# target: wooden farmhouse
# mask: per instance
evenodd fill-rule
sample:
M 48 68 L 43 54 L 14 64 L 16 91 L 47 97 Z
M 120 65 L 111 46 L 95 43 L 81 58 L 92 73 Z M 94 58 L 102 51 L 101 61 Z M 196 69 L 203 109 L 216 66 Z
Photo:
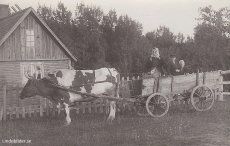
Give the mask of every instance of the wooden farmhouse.
M 42 19 L 36 11 L 32 8 L 27 8 L 16 12 L 9 16 L 9 6 L 0 4 L 0 9 L 0 97 L 4 94 L 2 91 L 4 86 L 7 85 L 7 94 L 14 90 L 10 87 L 22 86 L 28 81 L 24 74 L 27 70 L 33 77 L 40 78 L 44 76 L 49 72 L 56 69 L 71 69 L 71 61 L 77 61 L 77 59 L 70 51 L 60 40 L 49 27 Z M 19 93 L 14 93 L 14 95 L 7 95 L 7 106 L 9 102 L 11 106 L 20 106 L 21 102 L 17 95 Z M 4 99 L 0 98 L 0 106 Z

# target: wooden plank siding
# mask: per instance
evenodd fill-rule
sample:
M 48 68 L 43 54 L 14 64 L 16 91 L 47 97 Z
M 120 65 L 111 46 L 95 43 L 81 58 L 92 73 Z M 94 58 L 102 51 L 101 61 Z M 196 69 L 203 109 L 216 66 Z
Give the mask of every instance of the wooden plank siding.
M 6 40 L 0 47 L 0 61 L 16 60 L 20 60 L 41 59 L 63 59 L 68 58 L 66 54 L 63 51 L 55 39 L 46 31 L 45 27 L 41 25 L 39 21 L 31 14 L 29 14 L 16 29 Z M 30 48 L 26 47 L 26 29 L 30 29 L 34 30 L 34 38 L 35 48 Z
M 196 74 L 189 74 L 187 75 L 174 76 L 173 79 L 173 85 L 172 84 L 172 78 L 170 77 L 162 77 L 162 83 L 161 81 L 162 90 L 161 92 L 166 95 L 172 93 L 170 92 L 177 93 L 183 93 L 183 91 L 188 90 L 192 91 L 191 90 L 196 86 Z M 218 84 L 219 80 L 220 71 L 216 71 L 212 72 L 206 72 L 206 75 L 205 84 L 213 89 L 217 89 L 218 88 Z M 198 81 L 199 85 L 203 84 L 204 80 L 204 73 L 199 73 L 199 79 Z M 173 87 L 173 89 L 172 90 L 172 85 Z
M 21 100 L 18 98 L 20 90 L 17 88 L 22 88 L 22 78 L 20 73 L 21 71 L 20 67 L 20 63 L 26 62 L 30 62 L 34 63 L 39 62 L 43 63 L 44 67 L 44 75 L 46 76 L 48 73 L 53 71 L 57 69 L 68 69 L 69 67 L 69 59 L 64 59 L 66 60 L 53 60 L 45 61 L 47 60 L 37 61 L 20 61 L 22 62 L 16 61 L 5 61 L 0 62 L 0 83 L 1 81 L 0 89 L 1 87 L 0 94 L 0 106 L 2 103 L 2 95 L 3 95 L 2 91 L 3 85 L 7 85 L 7 88 L 12 86 L 16 88 L 13 88 L 7 92 L 7 104 L 6 106 L 7 108 L 12 107 L 20 107 L 27 106 L 31 105 L 36 106 L 40 105 L 40 100 L 39 96 Z
M 34 64 L 39 64 L 44 67 L 44 75 L 45 77 L 48 73 L 58 69 L 66 69 L 70 68 L 71 63 L 71 59 L 70 59 L 72 55 L 67 53 L 64 46 L 62 46 L 62 43 L 58 42 L 59 40 L 55 38 L 49 30 L 42 23 L 36 15 L 31 11 L 17 27 L 1 45 L 0 48 L 0 108 L 3 102 L 3 95 L 7 94 L 6 95 L 6 106 L 7 113 L 11 113 L 16 110 L 22 112 L 22 117 L 25 117 L 25 112 L 35 109 L 40 108 L 40 110 L 48 104 L 48 102 L 39 96 L 34 97 L 21 100 L 18 97 L 23 85 L 22 83 L 27 81 L 24 79 L 22 66 L 29 66 Z M 26 37 L 26 33 L 32 36 L 34 31 L 34 47 L 32 44 L 29 48 L 25 41 L 30 40 L 30 38 Z M 7 88 L 7 92 L 3 92 L 3 88 Z M 30 67 L 33 68 L 33 66 Z M 28 114 L 31 115 L 31 113 Z

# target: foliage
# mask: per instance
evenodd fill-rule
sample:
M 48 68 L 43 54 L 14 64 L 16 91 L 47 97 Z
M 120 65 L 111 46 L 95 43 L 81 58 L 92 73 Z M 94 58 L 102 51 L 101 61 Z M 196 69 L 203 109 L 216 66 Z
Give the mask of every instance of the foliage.
M 230 61 L 230 30 L 229 26 L 230 22 L 230 12 L 229 8 L 223 8 L 218 11 L 213 10 L 211 6 L 204 7 L 199 9 L 200 17 L 196 20 L 200 23 L 194 28 L 194 38 L 189 36 L 185 37 L 182 33 L 173 34 L 167 26 L 159 26 L 159 28 L 143 35 L 142 32 L 142 25 L 138 22 L 126 15 L 117 16 L 116 10 L 112 9 L 106 15 L 101 8 L 93 5 L 89 6 L 84 4 L 83 2 L 76 4 L 76 8 L 74 16 L 72 14 L 60 1 L 55 11 L 48 7 L 39 5 L 37 11 L 55 33 L 72 52 L 76 56 L 78 57 L 79 61 L 73 63 L 76 69 L 94 69 L 102 67 L 114 67 L 119 71 L 125 73 L 135 72 L 136 73 L 142 73 L 146 62 L 150 55 L 151 47 L 159 47 L 161 55 L 167 61 L 169 54 L 177 54 L 178 60 L 182 59 L 185 60 L 189 72 L 196 72 L 198 68 L 203 71 L 207 71 L 220 69 L 224 70 L 229 69 L 230 65 L 226 62 Z
M 219 69 L 224 70 L 229 69 L 229 64 L 227 63 L 229 60 L 229 54 L 225 52 L 229 52 L 230 46 L 230 39 L 229 35 L 230 31 L 229 25 L 230 21 L 229 16 L 227 13 L 229 14 L 229 9 L 227 8 L 223 8 L 218 11 L 213 10 L 211 6 L 206 6 L 208 7 L 201 8 L 199 9 L 201 18 L 196 19 L 200 22 L 199 23 L 195 28 L 195 33 L 194 38 L 195 46 L 194 51 L 196 60 L 199 65 L 199 68 L 203 68 L 205 70 L 215 70 Z

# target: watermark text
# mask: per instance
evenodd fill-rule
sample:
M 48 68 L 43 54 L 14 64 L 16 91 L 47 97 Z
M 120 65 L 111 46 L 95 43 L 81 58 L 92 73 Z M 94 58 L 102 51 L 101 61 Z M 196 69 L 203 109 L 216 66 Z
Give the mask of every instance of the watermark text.
M 2 139 L 2 143 L 9 144 L 14 144 L 25 143 L 29 143 L 27 144 L 31 143 L 31 140 L 15 139 Z

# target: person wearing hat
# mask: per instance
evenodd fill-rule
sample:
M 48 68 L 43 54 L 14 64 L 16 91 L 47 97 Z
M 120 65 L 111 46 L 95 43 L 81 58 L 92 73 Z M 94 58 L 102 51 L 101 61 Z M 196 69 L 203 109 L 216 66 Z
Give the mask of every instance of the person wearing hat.
M 156 76 L 154 77 L 159 77 L 163 75 L 164 75 L 164 73 L 163 69 L 167 70 L 167 67 L 163 58 L 161 57 L 160 56 L 159 49 L 155 47 L 152 49 L 152 53 L 147 63 L 147 68 L 146 66 L 147 71 L 146 72 L 150 74 L 154 74 Z
M 169 74 L 169 76 L 174 76 L 179 74 L 180 70 L 178 68 L 177 70 L 176 59 L 176 55 L 175 54 L 171 54 L 170 57 L 170 61 L 167 67 L 167 71 Z

